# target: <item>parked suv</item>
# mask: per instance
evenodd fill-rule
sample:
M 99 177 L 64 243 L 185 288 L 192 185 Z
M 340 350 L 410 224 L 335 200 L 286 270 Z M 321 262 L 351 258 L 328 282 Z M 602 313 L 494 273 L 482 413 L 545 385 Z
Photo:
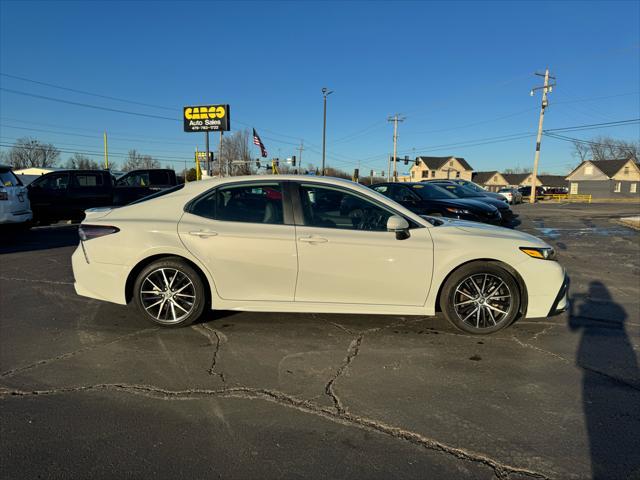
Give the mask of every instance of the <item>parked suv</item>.
M 485 196 L 503 201 L 505 201 L 504 197 L 499 194 L 495 192 L 488 191 L 479 185 L 471 181 L 460 179 L 450 179 L 446 181 L 448 181 L 467 188 L 477 193 Z M 427 180 L 430 181 L 435 181 L 433 180 Z
M 28 187 L 35 222 L 45 224 L 61 220 L 82 221 L 86 209 L 107 206 L 122 206 L 161 190 L 175 186 L 177 182 L 175 171 L 168 169 L 148 169 L 131 171 L 116 181 L 109 170 L 69 170 L 52 172 L 41 177 L 31 183 Z
M 26 187 L 24 187 L 21 181 L 13 172 L 10 166 L 0 165 L 0 224 L 15 224 L 28 225 L 32 218 L 32 213 Z

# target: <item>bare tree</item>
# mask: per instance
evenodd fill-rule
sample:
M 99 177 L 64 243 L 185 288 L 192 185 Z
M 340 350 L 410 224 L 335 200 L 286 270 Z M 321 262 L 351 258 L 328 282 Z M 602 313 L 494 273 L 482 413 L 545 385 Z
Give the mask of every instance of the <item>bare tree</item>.
M 531 172 L 531 168 L 527 167 L 528 168 L 521 167 L 518 167 L 514 168 L 510 168 L 504 169 L 502 173 L 509 174 L 532 173 Z
M 16 169 L 35 167 L 41 167 L 43 168 L 55 166 L 61 152 L 52 144 L 48 143 L 43 143 L 33 138 L 25 137 L 19 139 L 15 142 L 8 155 L 9 163 Z
M 140 169 L 151 169 L 160 168 L 160 162 L 148 155 L 143 155 L 139 153 L 134 149 L 133 149 L 128 152 L 128 155 L 122 168 L 126 172 L 133 170 Z
M 75 169 L 92 169 L 96 170 L 101 168 L 99 164 L 95 161 L 84 155 L 76 153 L 66 161 L 66 168 Z
M 240 175 L 248 175 L 252 173 L 252 167 L 250 149 L 250 135 L 248 130 L 241 130 L 228 137 L 223 137 L 222 146 L 217 165 L 214 169 L 214 174 L 219 174 L 221 169 L 223 174 Z
M 587 141 L 574 141 L 574 149 L 573 154 L 579 161 L 590 160 L 604 160 L 638 158 L 638 153 L 640 150 L 640 142 L 633 142 L 617 139 L 607 136 L 599 136 Z

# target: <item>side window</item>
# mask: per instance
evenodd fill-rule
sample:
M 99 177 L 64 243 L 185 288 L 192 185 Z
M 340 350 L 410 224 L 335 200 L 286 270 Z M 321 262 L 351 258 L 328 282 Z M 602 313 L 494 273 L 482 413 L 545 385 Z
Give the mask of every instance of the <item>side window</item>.
M 146 187 L 150 184 L 149 180 L 149 176 L 148 172 L 141 172 L 137 173 L 129 174 L 122 178 L 118 180 L 118 186 L 142 187 Z
M 74 187 L 103 187 L 103 176 L 99 174 L 86 173 L 88 174 L 75 174 L 73 183 Z
M 66 173 L 62 174 L 57 174 L 48 176 L 44 178 L 39 182 L 34 185 L 43 189 L 48 190 L 66 190 L 69 182 L 69 175 Z
M 301 201 L 306 225 L 327 228 L 372 231 L 386 231 L 387 220 L 394 213 L 359 196 L 338 189 L 302 184 L 300 188 Z
M 163 185 L 170 185 L 171 183 L 169 179 L 169 172 L 165 171 L 150 171 L 149 174 L 149 179 L 150 185 L 154 186 Z
M 221 187 L 216 189 L 212 192 L 198 200 L 191 208 L 190 213 L 207 218 L 223 221 L 270 224 L 283 224 L 283 202 L 281 185 L 277 183 L 269 183 Z

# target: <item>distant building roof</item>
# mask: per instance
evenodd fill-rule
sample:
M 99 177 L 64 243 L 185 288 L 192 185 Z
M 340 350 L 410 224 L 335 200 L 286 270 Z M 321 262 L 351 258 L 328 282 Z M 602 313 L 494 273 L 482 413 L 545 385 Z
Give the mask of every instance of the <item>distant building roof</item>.
M 448 161 L 455 159 L 462 165 L 464 169 L 468 171 L 474 170 L 464 158 L 451 156 L 443 157 L 430 157 L 420 156 L 416 159 L 422 161 L 430 169 L 437 170 L 442 168 Z
M 502 173 L 503 177 L 505 178 L 509 185 L 519 185 L 531 174 L 529 173 Z
M 491 178 L 497 174 L 501 173 L 497 171 L 487 171 L 485 172 L 473 172 L 472 176 L 472 180 L 476 183 L 481 184 L 483 184 L 490 180 Z
M 588 162 L 592 164 L 608 177 L 611 178 L 617 174 L 620 170 L 625 165 L 631 160 L 636 160 L 632 157 L 625 159 L 599 160 L 586 160 L 582 162 L 573 170 L 567 175 L 567 179 L 575 172 L 585 163 Z M 640 164 L 636 161 L 635 162 L 636 166 L 640 168 Z
M 568 184 L 564 175 L 538 175 L 536 184 L 539 186 L 552 187 L 564 187 Z

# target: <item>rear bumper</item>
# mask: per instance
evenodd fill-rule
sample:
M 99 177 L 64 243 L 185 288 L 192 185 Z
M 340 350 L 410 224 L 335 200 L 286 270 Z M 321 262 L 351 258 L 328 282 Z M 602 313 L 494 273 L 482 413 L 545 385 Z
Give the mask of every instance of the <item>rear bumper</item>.
M 77 248 L 72 256 L 72 265 L 75 282 L 74 285 L 75 290 L 78 295 L 119 304 L 126 304 L 125 291 L 125 286 L 127 274 L 127 270 L 124 266 L 93 262 L 89 263 L 85 254 L 81 243 Z
M 565 274 L 565 278 L 559 291 L 549 312 L 548 316 L 553 316 L 561 313 L 567 310 L 569 306 L 569 294 L 570 280 L 569 276 Z

